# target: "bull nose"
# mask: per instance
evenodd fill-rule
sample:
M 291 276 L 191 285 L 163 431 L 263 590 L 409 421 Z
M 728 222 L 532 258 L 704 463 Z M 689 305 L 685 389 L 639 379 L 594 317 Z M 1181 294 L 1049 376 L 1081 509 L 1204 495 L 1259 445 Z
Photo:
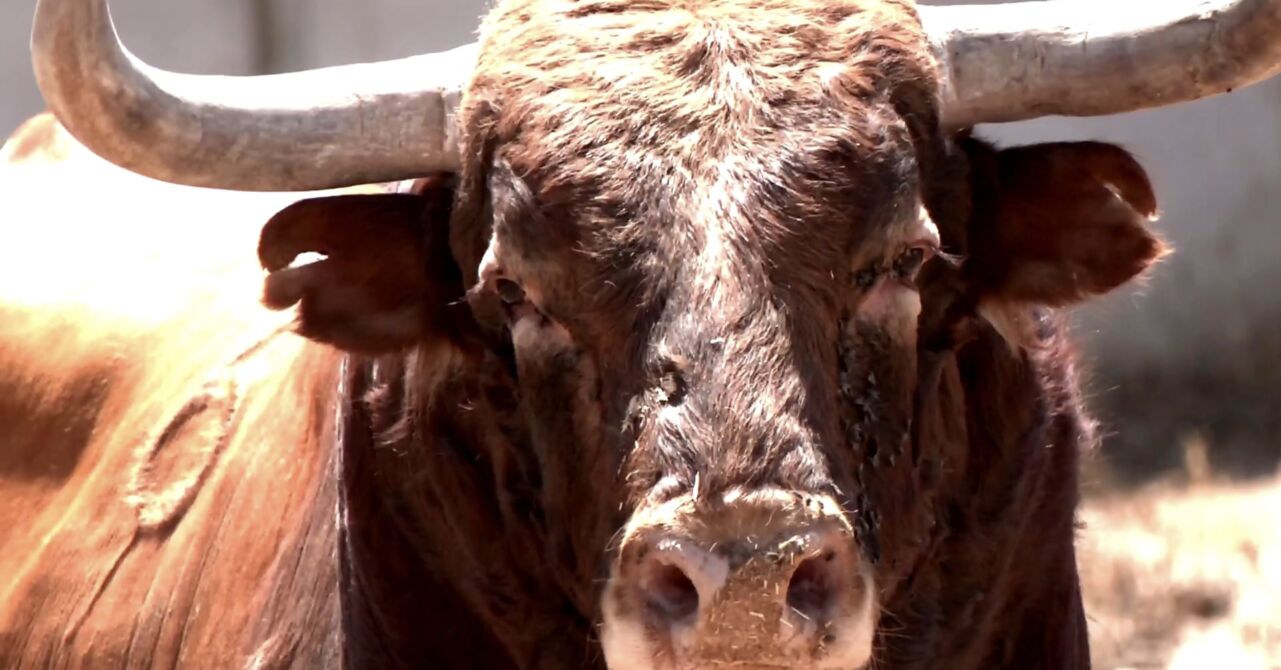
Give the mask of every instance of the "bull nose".
M 862 559 L 850 525 L 834 500 L 774 489 L 749 493 L 732 492 L 713 500 L 684 496 L 653 508 L 638 510 L 626 528 L 604 597 L 602 641 L 611 668 L 696 668 L 725 666 L 831 668 L 860 668 L 870 656 L 875 605 L 871 572 Z
M 815 621 L 825 621 L 830 619 L 840 590 L 846 587 L 844 577 L 837 566 L 844 562 L 836 560 L 839 549 L 829 549 L 822 550 L 818 555 L 803 559 L 794 569 L 789 579 L 786 595 L 786 604 L 791 611 L 808 620 Z M 861 585 L 861 579 L 850 585 L 856 589 Z
M 648 540 L 637 572 L 637 588 L 651 613 L 664 624 L 675 627 L 692 626 L 698 621 L 700 612 L 716 609 L 718 597 L 723 601 L 729 590 L 731 577 L 742 578 L 750 574 L 760 592 L 747 599 L 758 605 L 773 605 L 764 609 L 777 610 L 786 621 L 797 618 L 820 626 L 833 618 L 840 594 L 851 589 L 858 591 L 862 585 L 856 569 L 850 574 L 853 561 L 851 546 L 837 529 L 815 529 L 763 544 L 753 537 L 722 542 L 706 547 L 687 537 L 661 535 Z
M 714 594 L 723 578 L 724 569 L 714 565 L 714 558 L 697 550 L 672 548 L 667 550 L 650 553 L 641 566 L 638 588 L 646 604 L 663 623 L 677 625 L 692 623 L 705 596 L 709 598 Z M 700 582 L 703 586 L 701 593 L 699 587 Z

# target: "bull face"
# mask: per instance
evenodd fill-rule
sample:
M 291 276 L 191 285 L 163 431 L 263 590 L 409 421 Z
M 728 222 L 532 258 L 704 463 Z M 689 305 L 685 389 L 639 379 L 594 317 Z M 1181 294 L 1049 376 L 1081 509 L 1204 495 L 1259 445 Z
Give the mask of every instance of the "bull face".
M 561 185 L 584 176 L 559 170 L 510 169 L 490 179 L 495 225 L 477 280 L 504 304 L 523 390 L 529 395 L 534 446 L 563 471 L 544 480 L 595 491 L 580 500 L 592 513 L 562 509 L 576 527 L 621 506 L 626 520 L 610 553 L 609 580 L 602 601 L 606 655 L 616 667 L 654 667 L 656 659 L 671 658 L 671 667 L 766 659 L 772 664 L 800 667 L 858 667 L 869 657 L 876 589 L 866 541 L 875 542 L 856 464 L 880 449 L 889 460 L 905 453 L 914 367 L 916 318 L 921 304 L 913 281 L 939 240 L 918 202 L 909 144 L 889 128 L 882 137 L 832 137 L 830 149 L 799 148 L 765 138 L 739 146 L 725 137 L 727 154 L 700 166 L 675 189 L 635 168 L 621 170 L 635 185 L 616 184 L 622 193 L 602 193 L 596 180 L 568 187 L 586 190 L 549 209 L 522 206 L 548 198 L 545 183 Z M 689 203 L 647 209 L 638 201 L 634 220 L 603 219 L 596 202 L 651 199 Z M 854 154 L 858 145 L 891 152 L 892 160 Z M 609 465 L 585 482 L 584 466 L 603 462 Z M 877 174 L 868 164 L 907 168 Z M 722 166 L 736 161 L 743 166 L 726 175 Z
M 922 206 L 912 129 L 896 108 L 921 102 L 914 112 L 932 118 L 922 38 L 912 30 L 870 29 L 884 14 L 814 6 L 820 16 L 786 17 L 774 26 L 747 3 L 708 15 L 678 9 L 581 30 L 554 24 L 575 18 L 563 15 L 522 23 L 499 14 L 488 23 L 498 62 L 538 44 L 538 57 L 548 63 L 577 61 L 573 67 L 479 74 L 470 127 L 489 129 L 469 142 L 494 146 L 487 172 L 462 178 L 486 182 L 493 211 L 476 284 L 503 302 L 522 388 L 532 399 L 529 420 L 546 481 L 584 489 L 556 512 L 576 528 L 593 527 L 608 579 L 599 601 L 605 657 L 616 668 L 687 667 L 747 663 L 785 667 L 860 668 L 870 656 L 878 588 L 873 564 L 876 520 L 856 467 L 878 450 L 889 460 L 906 453 L 914 370 L 918 272 L 939 246 L 938 233 Z M 814 37 L 807 57 L 774 36 L 820 20 L 842 22 L 842 29 Z M 603 29 L 617 45 L 596 69 L 589 60 Z M 907 84 L 884 79 L 883 71 L 917 71 Z M 565 36 L 550 46 L 540 38 L 554 30 Z M 639 26 L 664 25 L 661 38 Z

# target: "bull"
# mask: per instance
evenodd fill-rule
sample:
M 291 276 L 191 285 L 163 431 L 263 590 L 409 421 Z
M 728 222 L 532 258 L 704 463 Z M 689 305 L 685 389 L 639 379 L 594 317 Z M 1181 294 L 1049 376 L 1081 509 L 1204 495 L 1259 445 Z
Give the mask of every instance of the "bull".
M 1088 642 L 1074 555 L 1078 460 L 1096 441 L 1059 311 L 1140 276 L 1167 249 L 1148 225 L 1158 206 L 1142 167 L 1120 147 L 1090 142 L 998 148 L 971 135 L 972 125 L 1054 114 L 1107 114 L 1210 96 L 1274 75 L 1281 66 L 1281 1 L 1236 0 L 1082 26 L 1055 2 L 992 7 L 917 7 L 909 0 L 503 0 L 484 20 L 478 44 L 399 61 L 263 77 L 207 79 L 145 66 L 118 44 L 104 0 L 40 0 L 32 41 L 36 76 L 52 110 L 9 141 L 4 176 L 15 198 L 53 182 L 79 216 L 47 216 L 20 239 L 23 286 L 5 281 L 0 516 L 0 656 L 8 667 L 184 664 L 195 667 L 794 668 L 1089 668 Z M 242 257 L 254 237 L 265 280 Z M 125 213 L 90 227 L 97 204 Z M 259 280 L 265 311 L 242 299 Z

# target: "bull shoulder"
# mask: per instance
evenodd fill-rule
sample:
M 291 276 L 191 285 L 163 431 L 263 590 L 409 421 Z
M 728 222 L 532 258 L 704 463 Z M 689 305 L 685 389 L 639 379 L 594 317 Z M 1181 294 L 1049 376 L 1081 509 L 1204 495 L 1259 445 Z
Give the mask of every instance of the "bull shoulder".
M 299 195 L 242 194 L 167 185 L 130 174 L 90 155 L 48 117 L 36 117 L 6 145 L 0 168 L 0 195 L 8 214 L 0 217 L 0 596 L 0 639 L 26 640 L 20 659 L 13 648 L 0 649 L 0 666 L 27 668 L 62 657 L 145 666 L 186 662 L 208 668 L 298 662 L 309 667 L 329 665 L 337 652 L 333 501 L 329 436 L 338 354 L 288 333 L 289 315 L 270 312 L 258 303 L 263 275 L 254 252 L 260 226 Z

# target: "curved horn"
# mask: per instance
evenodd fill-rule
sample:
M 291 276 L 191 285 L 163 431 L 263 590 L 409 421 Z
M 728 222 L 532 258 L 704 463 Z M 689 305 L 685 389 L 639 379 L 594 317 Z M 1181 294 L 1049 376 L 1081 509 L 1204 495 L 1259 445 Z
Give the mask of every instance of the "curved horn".
M 298 191 L 386 181 L 456 168 L 458 160 L 458 140 L 454 117 L 463 86 L 475 61 L 475 45 L 400 60 L 329 68 L 281 75 L 234 77 L 186 75 L 158 70 L 138 60 L 120 44 L 105 0 L 38 0 L 31 46 L 36 79 L 49 107 L 71 134 L 100 156 L 127 169 L 156 179 L 188 185 L 251 191 Z
M 1049 115 L 1088 116 L 1112 114 L 1183 102 L 1225 93 L 1281 73 L 1281 0 L 1163 0 L 1147 3 L 1112 2 L 1095 3 L 1055 1 L 986 6 L 917 7 L 938 59 L 942 78 L 942 117 L 946 127 L 957 128 L 988 122 L 1008 122 Z

